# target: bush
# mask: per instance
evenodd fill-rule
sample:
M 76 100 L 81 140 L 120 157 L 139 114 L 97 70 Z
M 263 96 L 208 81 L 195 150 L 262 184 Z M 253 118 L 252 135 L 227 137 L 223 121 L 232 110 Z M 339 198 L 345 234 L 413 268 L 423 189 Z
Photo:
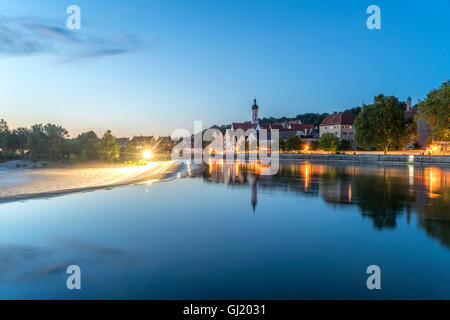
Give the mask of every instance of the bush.
M 285 146 L 286 150 L 291 151 L 300 151 L 302 148 L 303 143 L 299 136 L 293 136 L 286 140 Z
M 79 160 L 78 156 L 74 154 L 70 154 L 68 160 L 69 164 L 76 164 Z
M 319 149 L 319 141 L 315 140 L 311 142 L 310 145 L 310 149 L 311 151 L 315 151 Z
M 339 143 L 339 140 L 334 134 L 330 133 L 326 133 L 322 135 L 319 140 L 319 146 L 321 150 L 330 151 L 336 151 L 338 147 Z
M 340 151 L 348 151 L 352 150 L 352 146 L 350 142 L 346 140 L 342 140 L 339 142 L 338 149 Z
M 127 166 L 145 166 L 147 165 L 147 161 L 145 160 L 135 160 L 131 161 L 126 161 L 123 163 Z

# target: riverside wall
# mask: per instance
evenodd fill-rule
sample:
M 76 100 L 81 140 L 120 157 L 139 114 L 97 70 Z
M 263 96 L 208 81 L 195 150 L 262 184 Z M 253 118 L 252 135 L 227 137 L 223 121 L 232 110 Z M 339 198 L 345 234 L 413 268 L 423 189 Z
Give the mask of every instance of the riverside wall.
M 432 155 L 401 155 L 359 154 L 351 155 L 353 154 L 280 154 L 280 160 L 307 160 L 312 161 L 335 162 L 350 162 L 359 163 L 402 164 L 431 165 L 450 166 L 450 156 Z

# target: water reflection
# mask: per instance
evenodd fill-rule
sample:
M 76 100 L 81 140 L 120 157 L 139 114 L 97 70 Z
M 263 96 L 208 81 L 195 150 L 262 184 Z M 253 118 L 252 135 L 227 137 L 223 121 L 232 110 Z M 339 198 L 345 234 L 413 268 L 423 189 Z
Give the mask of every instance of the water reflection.
M 258 190 L 265 191 L 277 191 L 295 193 L 301 196 L 312 196 L 319 197 L 332 206 L 357 205 L 363 217 L 367 217 L 372 220 L 374 228 L 381 230 L 395 228 L 399 215 L 406 215 L 406 222 L 410 222 L 412 214 L 416 213 L 419 226 L 425 229 L 426 233 L 437 240 L 443 245 L 450 248 L 450 189 L 448 184 L 450 173 L 449 168 L 408 166 L 392 166 L 327 164 L 304 162 L 281 162 L 278 174 L 274 176 L 260 175 L 266 168 L 258 163 L 246 164 L 237 162 L 231 165 L 216 161 L 210 163 L 207 170 L 197 173 L 204 181 L 212 183 L 223 183 L 236 187 L 250 187 L 252 192 L 250 202 L 255 212 L 257 206 Z

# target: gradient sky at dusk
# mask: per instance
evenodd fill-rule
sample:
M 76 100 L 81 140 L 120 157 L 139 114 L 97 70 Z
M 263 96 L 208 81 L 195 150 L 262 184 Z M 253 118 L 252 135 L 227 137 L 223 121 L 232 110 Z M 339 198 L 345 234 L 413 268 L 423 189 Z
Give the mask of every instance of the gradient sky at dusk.
M 261 117 L 293 116 L 307 112 L 333 112 L 370 102 L 377 93 L 394 95 L 403 100 L 411 96 L 415 102 L 450 77 L 450 1 L 300 1 L 192 0 L 186 1 L 154 0 L 108 1 L 0 0 L 0 117 L 8 121 L 12 127 L 51 122 L 63 125 L 74 135 L 89 130 L 100 132 L 110 128 L 116 136 L 131 136 L 135 134 L 170 134 L 174 129 L 182 127 L 192 130 L 194 120 L 204 120 L 205 127 L 250 119 L 250 109 L 254 96 L 258 99 Z M 66 30 L 66 9 L 71 3 L 81 6 L 81 30 Z M 381 7 L 382 30 L 366 29 L 366 9 L 371 3 Z

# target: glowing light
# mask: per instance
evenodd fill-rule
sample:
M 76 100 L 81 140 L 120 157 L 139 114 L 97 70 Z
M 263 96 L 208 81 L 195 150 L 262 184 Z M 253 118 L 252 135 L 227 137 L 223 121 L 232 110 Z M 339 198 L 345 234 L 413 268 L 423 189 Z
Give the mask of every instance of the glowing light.
M 152 157 L 152 153 L 149 151 L 144 151 L 143 154 L 144 159 L 151 159 Z

